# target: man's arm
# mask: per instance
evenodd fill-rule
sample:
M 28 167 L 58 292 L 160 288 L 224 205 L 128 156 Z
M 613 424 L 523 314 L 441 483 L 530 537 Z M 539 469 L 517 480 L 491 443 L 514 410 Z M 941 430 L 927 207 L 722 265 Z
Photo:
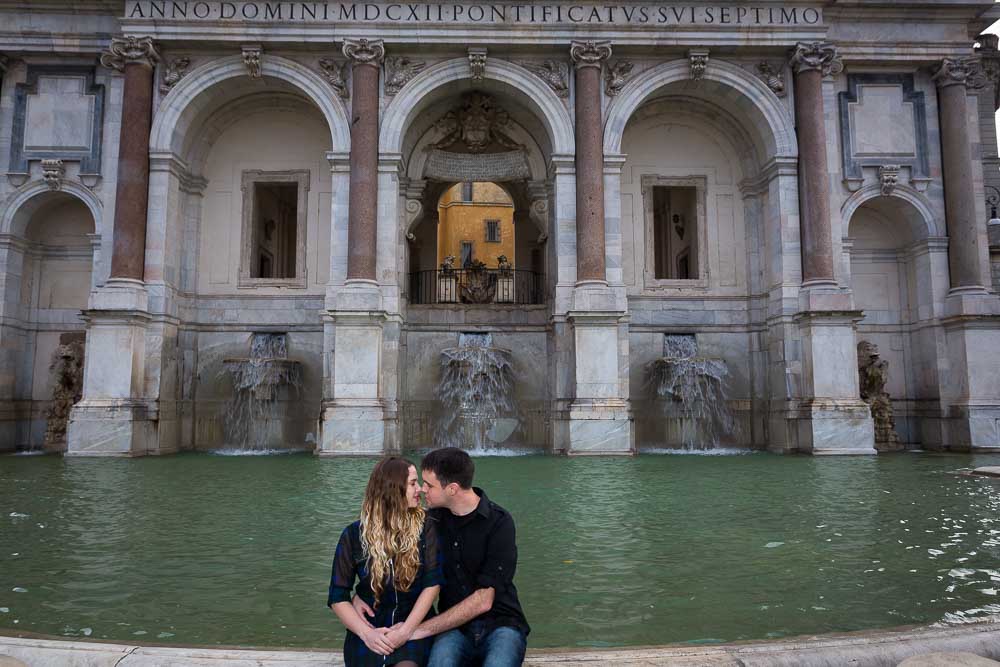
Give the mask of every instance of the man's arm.
M 493 588 L 485 588 L 477 590 L 456 605 L 439 615 L 423 621 L 410 638 L 416 640 L 439 634 L 460 626 L 487 612 L 492 608 L 495 592 Z

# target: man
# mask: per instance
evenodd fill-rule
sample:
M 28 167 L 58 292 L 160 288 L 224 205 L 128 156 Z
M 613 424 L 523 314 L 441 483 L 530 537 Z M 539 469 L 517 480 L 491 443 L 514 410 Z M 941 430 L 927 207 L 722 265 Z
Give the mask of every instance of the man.
M 436 635 L 428 667 L 461 667 L 479 663 L 486 667 L 517 667 L 523 662 L 529 628 L 519 602 L 513 580 L 517 562 L 514 522 L 510 514 L 488 498 L 482 489 L 472 486 L 474 464 L 467 453 L 457 448 L 443 448 L 428 453 L 422 461 L 423 491 L 428 509 L 428 519 L 436 521 L 445 564 L 445 582 L 441 589 L 438 605 L 439 615 L 424 621 L 415 632 L 411 640 Z

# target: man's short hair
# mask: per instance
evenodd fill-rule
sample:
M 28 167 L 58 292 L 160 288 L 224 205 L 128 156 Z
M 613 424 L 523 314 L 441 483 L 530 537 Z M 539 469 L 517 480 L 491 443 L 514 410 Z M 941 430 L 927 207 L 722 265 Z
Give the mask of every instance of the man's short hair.
M 463 489 L 471 489 L 473 480 L 475 467 L 470 455 L 459 448 L 448 447 L 434 450 L 424 456 L 421 463 L 422 470 L 433 472 L 444 487 L 453 482 L 457 484 Z

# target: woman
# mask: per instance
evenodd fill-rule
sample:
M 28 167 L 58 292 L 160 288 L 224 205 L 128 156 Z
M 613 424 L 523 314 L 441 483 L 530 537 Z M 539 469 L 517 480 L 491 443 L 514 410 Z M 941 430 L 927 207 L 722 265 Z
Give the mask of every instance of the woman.
M 443 579 L 442 564 L 433 522 L 425 522 L 425 513 L 421 507 L 416 468 L 403 458 L 391 457 L 379 461 L 372 472 L 365 492 L 360 519 L 343 530 L 335 554 L 327 603 L 348 629 L 343 651 L 346 667 L 394 665 L 401 667 L 421 667 L 426 664 L 433 638 L 410 641 L 412 634 L 429 613 Z M 351 603 L 351 594 L 356 577 L 359 581 L 356 592 L 376 613 L 371 624 L 357 613 Z

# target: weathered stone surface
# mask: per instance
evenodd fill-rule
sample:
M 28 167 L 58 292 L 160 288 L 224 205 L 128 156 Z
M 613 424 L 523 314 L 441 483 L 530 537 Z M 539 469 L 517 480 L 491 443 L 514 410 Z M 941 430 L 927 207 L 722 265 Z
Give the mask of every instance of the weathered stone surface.
M 966 652 L 939 652 L 908 658 L 900 663 L 897 667 L 992 667 L 1000 665 L 1000 662 L 979 656 L 975 654 Z

